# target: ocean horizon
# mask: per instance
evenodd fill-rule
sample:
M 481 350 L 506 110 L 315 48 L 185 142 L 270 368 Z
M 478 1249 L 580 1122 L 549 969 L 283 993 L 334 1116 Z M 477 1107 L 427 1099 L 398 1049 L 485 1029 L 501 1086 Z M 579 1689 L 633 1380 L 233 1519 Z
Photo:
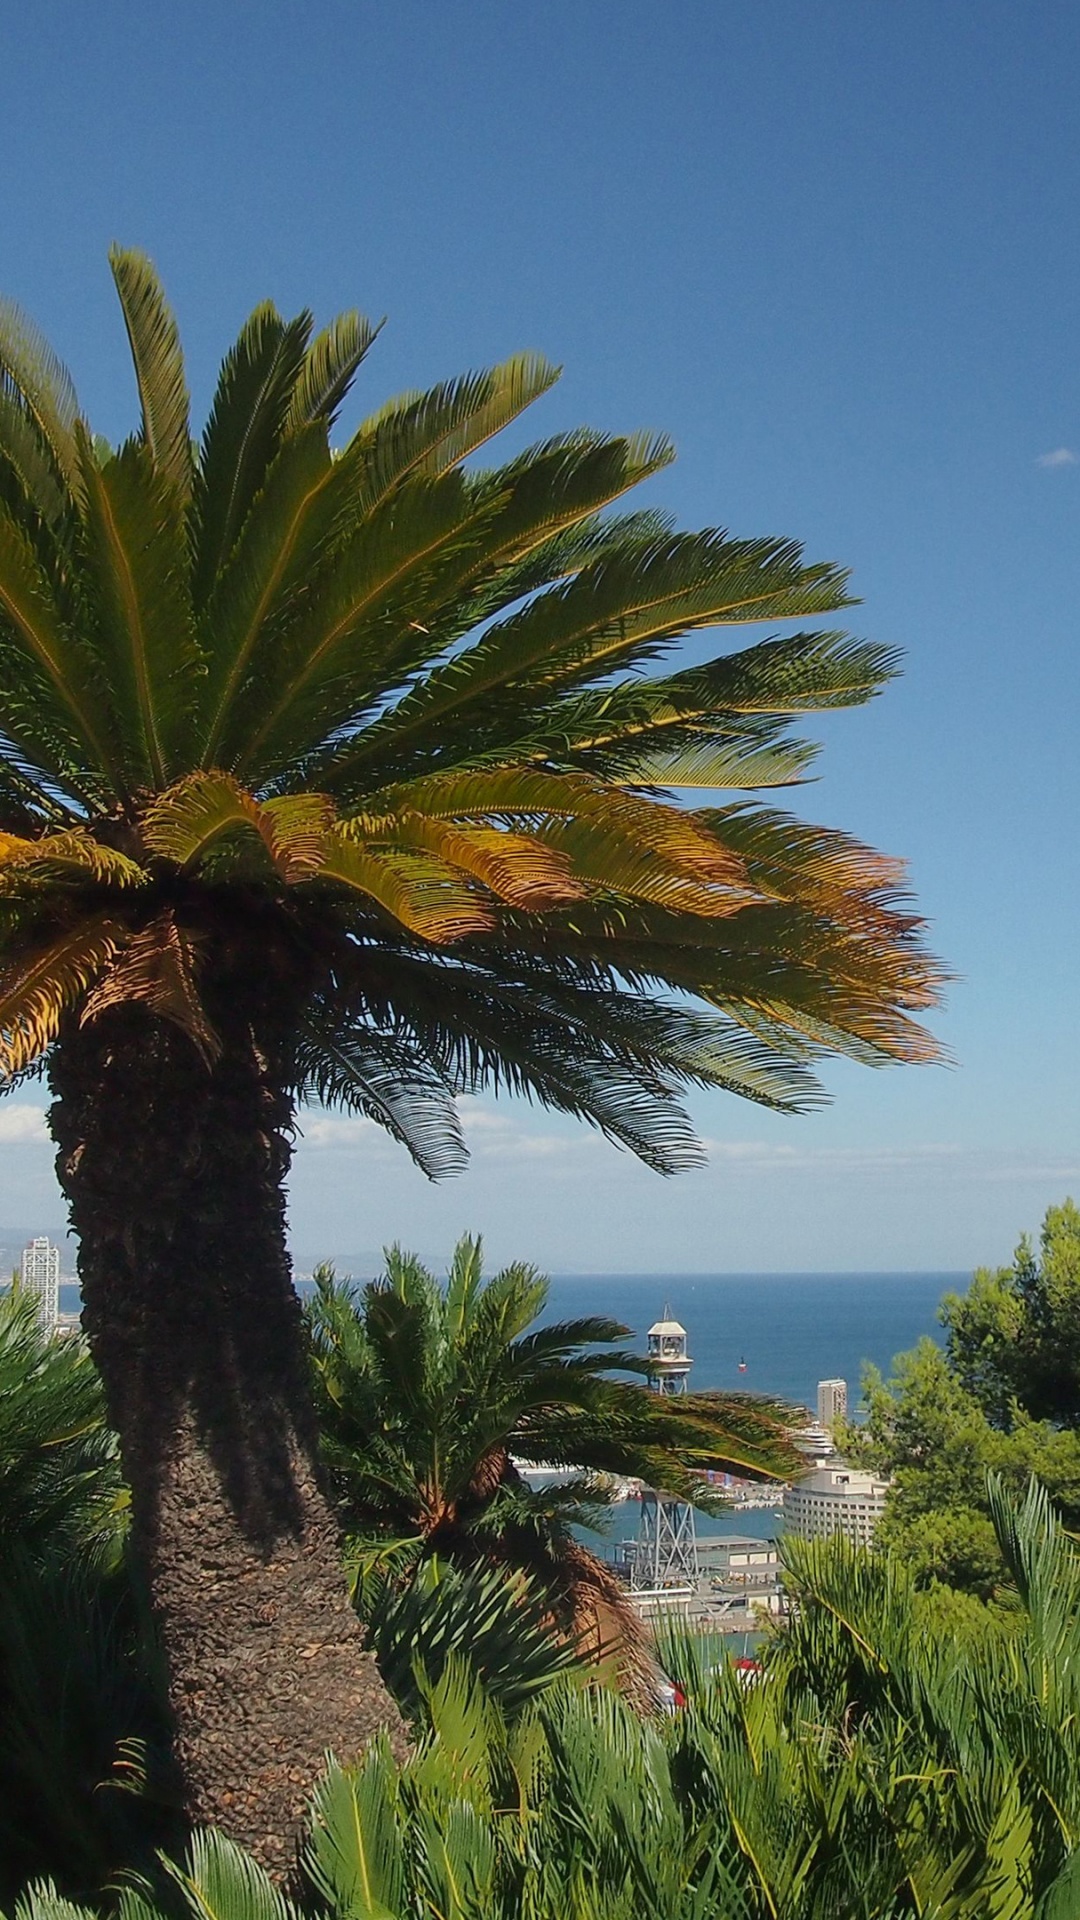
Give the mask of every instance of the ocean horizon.
M 775 1395 L 800 1405 L 814 1407 L 818 1379 L 846 1378 L 852 1410 L 858 1407 L 860 1378 L 868 1364 L 888 1375 L 894 1357 L 925 1336 L 941 1341 L 938 1306 L 943 1293 L 967 1289 L 970 1272 L 925 1272 L 556 1274 L 552 1276 L 545 1322 L 594 1315 L 616 1320 L 631 1329 L 627 1344 L 642 1352 L 648 1327 L 668 1309 L 687 1328 L 691 1386 L 703 1389 L 743 1389 Z M 80 1305 L 78 1285 L 66 1281 L 61 1288 L 61 1310 L 75 1314 Z M 311 1284 L 301 1278 L 297 1285 L 303 1294 Z

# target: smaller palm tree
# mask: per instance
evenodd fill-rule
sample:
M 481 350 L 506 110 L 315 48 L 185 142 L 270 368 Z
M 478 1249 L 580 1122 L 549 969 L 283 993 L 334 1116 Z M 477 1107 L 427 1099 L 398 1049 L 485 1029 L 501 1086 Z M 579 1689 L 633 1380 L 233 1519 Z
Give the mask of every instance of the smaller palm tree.
M 706 1508 L 715 1503 L 703 1470 L 731 1470 L 753 1477 L 786 1477 L 797 1463 L 786 1434 L 791 1413 L 779 1403 L 749 1394 L 702 1393 L 671 1398 L 653 1393 L 641 1379 L 648 1363 L 622 1345 L 630 1331 L 614 1319 L 589 1317 L 538 1325 L 548 1299 L 548 1281 L 531 1266 L 517 1263 L 484 1280 L 481 1240 L 464 1237 L 457 1246 L 445 1286 L 407 1252 L 390 1250 L 384 1277 L 359 1291 L 322 1267 L 308 1315 L 325 1458 L 358 1567 L 371 1563 L 361 1546 L 397 1542 L 406 1559 L 440 1554 L 460 1563 L 493 1560 L 539 1579 L 564 1622 L 596 1657 L 614 1642 L 625 1670 L 641 1673 L 640 1647 L 620 1585 L 573 1531 L 612 1499 L 610 1477 L 636 1478 Z M 538 1490 L 526 1483 L 516 1462 L 574 1471 L 570 1482 Z

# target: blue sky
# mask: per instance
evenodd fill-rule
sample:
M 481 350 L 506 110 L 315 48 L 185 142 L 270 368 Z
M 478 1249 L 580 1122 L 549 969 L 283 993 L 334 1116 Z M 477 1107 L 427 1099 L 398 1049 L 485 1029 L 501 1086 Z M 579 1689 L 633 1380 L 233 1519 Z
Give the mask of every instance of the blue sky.
M 864 602 L 851 624 L 906 651 L 905 677 L 874 708 L 829 720 L 818 778 L 793 804 L 906 857 L 935 945 L 960 976 L 937 1027 L 957 1064 L 947 1071 L 825 1068 L 835 1105 L 815 1117 L 783 1121 L 715 1095 L 694 1109 L 712 1153 L 706 1170 L 666 1184 L 578 1129 L 511 1105 L 475 1109 L 473 1170 L 435 1191 L 364 1124 L 313 1117 L 293 1170 L 294 1241 L 301 1255 L 371 1249 L 394 1237 L 438 1252 L 466 1225 L 483 1229 L 496 1256 L 518 1253 L 560 1269 L 959 1268 L 1003 1257 L 1049 1202 L 1079 1188 L 1077 946 L 1080 317 L 1080 10 L 1054 0 L 1026 9 L 992 0 L 820 1 L 594 0 L 521 6 L 502 0 L 145 5 L 47 0 L 0 15 L 0 287 L 32 311 L 69 363 L 94 424 L 116 436 L 132 422 L 133 395 L 104 252 L 114 236 L 155 256 L 180 316 L 200 415 L 221 354 L 256 300 L 389 315 L 356 404 L 533 346 L 566 365 L 533 425 L 665 428 L 681 458 L 650 490 L 685 523 L 799 537 L 810 557 L 847 563 Z M 60 1221 L 38 1096 L 24 1090 L 0 1112 L 0 1222 Z

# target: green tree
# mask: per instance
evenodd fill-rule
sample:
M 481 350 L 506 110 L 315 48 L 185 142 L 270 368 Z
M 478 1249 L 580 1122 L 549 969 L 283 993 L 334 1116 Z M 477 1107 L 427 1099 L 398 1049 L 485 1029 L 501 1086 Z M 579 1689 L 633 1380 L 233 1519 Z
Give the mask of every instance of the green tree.
M 1049 1211 L 1043 1236 L 1044 1262 L 1038 1268 L 1021 1254 L 1013 1268 L 976 1274 L 969 1296 L 946 1295 L 940 1315 L 949 1332 L 944 1350 L 928 1338 L 895 1360 L 890 1381 L 871 1368 L 863 1381 L 868 1416 L 864 1427 L 848 1426 L 842 1439 L 845 1450 L 893 1478 L 876 1542 L 883 1552 L 901 1555 L 922 1588 L 939 1585 L 1009 1608 L 1008 1576 L 991 1522 L 986 1486 L 990 1472 L 1019 1493 L 1033 1476 L 1047 1488 L 1070 1527 L 1080 1526 L 1080 1438 L 1074 1426 L 1036 1416 L 1053 1361 L 1052 1337 L 1027 1331 L 1021 1279 L 1032 1274 L 1047 1294 L 1050 1279 L 1068 1275 L 1077 1215 L 1069 1204 Z M 1032 1408 L 1017 1398 L 1018 1387 L 1035 1382 Z M 1059 1390 L 1055 1404 L 1066 1407 Z
M 947 1295 L 941 1307 L 949 1354 L 955 1373 L 998 1425 L 1009 1426 L 1018 1407 L 1034 1419 L 1070 1428 L 1080 1427 L 1080 1212 L 1071 1199 L 1048 1209 L 1042 1226 L 1038 1259 L 1027 1237 L 1021 1240 L 1011 1265 L 997 1270 L 979 1269 L 965 1296 Z
M 435 1174 L 461 1158 L 455 1094 L 506 1087 L 583 1117 L 663 1172 L 687 1164 L 697 1149 L 678 1095 L 706 1085 L 795 1111 L 819 1097 L 808 1062 L 832 1048 L 872 1062 L 930 1058 L 934 1045 L 912 1018 L 938 991 L 895 865 L 845 837 L 746 801 L 687 810 L 667 790 L 773 786 L 801 778 L 812 751 L 788 734 L 792 715 L 865 702 L 892 674 L 890 652 L 831 631 L 798 631 L 668 673 L 647 671 L 686 636 L 718 626 L 813 619 L 849 605 L 845 574 L 782 540 L 675 531 L 664 516 L 604 511 L 672 457 L 665 440 L 581 432 L 553 436 L 489 468 L 465 463 L 552 384 L 556 371 L 534 355 L 387 403 L 338 444 L 334 424 L 374 332 L 350 314 L 313 338 L 311 317 L 256 308 L 225 360 L 203 436 L 193 443 L 178 330 L 147 260 L 118 250 L 111 257 L 134 363 L 142 422 L 118 449 L 91 435 L 68 375 L 25 318 L 0 313 L 0 1065 L 11 1080 L 48 1057 L 58 1172 L 78 1238 L 86 1324 L 122 1447 L 135 1531 L 169 1655 L 172 1702 L 192 1810 L 254 1840 L 285 1833 L 327 1745 L 346 1755 L 393 1715 L 342 1589 L 332 1520 L 319 1489 L 300 1321 L 286 1254 L 284 1188 L 297 1103 L 311 1095 L 373 1116 Z
M 630 1330 L 616 1321 L 592 1317 L 541 1325 L 549 1284 L 534 1268 L 518 1263 L 484 1279 L 481 1241 L 466 1237 L 459 1243 L 444 1286 L 414 1257 L 392 1248 L 383 1278 L 360 1291 L 321 1268 L 308 1315 L 322 1449 L 354 1559 L 363 1565 L 365 1545 L 380 1542 L 468 1565 L 485 1560 L 533 1576 L 580 1647 L 634 1659 L 644 1651 L 617 1581 L 571 1530 L 611 1498 L 602 1476 L 634 1477 L 705 1507 L 713 1499 L 701 1471 L 708 1468 L 782 1479 L 798 1461 L 787 1437 L 787 1409 L 758 1395 L 709 1393 L 670 1397 L 654 1393 L 639 1379 L 648 1363 L 621 1345 Z M 519 1474 L 516 1460 L 577 1472 L 570 1484 L 536 1491 Z

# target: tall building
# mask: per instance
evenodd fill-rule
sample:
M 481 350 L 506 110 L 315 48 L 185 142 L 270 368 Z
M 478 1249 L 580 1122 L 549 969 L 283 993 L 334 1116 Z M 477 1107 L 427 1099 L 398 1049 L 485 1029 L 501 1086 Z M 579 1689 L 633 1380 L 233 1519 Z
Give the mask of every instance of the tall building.
M 818 1425 L 830 1432 L 835 1422 L 846 1417 L 848 1400 L 846 1380 L 838 1378 L 819 1381 L 817 1389 L 817 1409 Z
M 633 1561 L 632 1586 L 639 1590 L 655 1590 L 674 1586 L 697 1585 L 699 1566 L 694 1509 L 687 1501 L 644 1487 L 641 1496 L 640 1528 Z M 686 1329 L 672 1317 L 666 1305 L 663 1317 L 648 1330 L 647 1347 L 650 1389 L 664 1396 L 685 1395 L 692 1361 L 688 1355 Z
M 59 1311 L 60 1251 L 45 1237 L 37 1237 L 27 1245 L 21 1256 L 21 1287 L 35 1299 L 39 1324 L 49 1332 L 57 1326 Z
M 806 1540 L 840 1533 L 857 1545 L 868 1545 L 884 1509 L 889 1482 L 873 1474 L 841 1465 L 820 1467 L 801 1478 L 785 1491 L 783 1506 L 785 1530 Z

